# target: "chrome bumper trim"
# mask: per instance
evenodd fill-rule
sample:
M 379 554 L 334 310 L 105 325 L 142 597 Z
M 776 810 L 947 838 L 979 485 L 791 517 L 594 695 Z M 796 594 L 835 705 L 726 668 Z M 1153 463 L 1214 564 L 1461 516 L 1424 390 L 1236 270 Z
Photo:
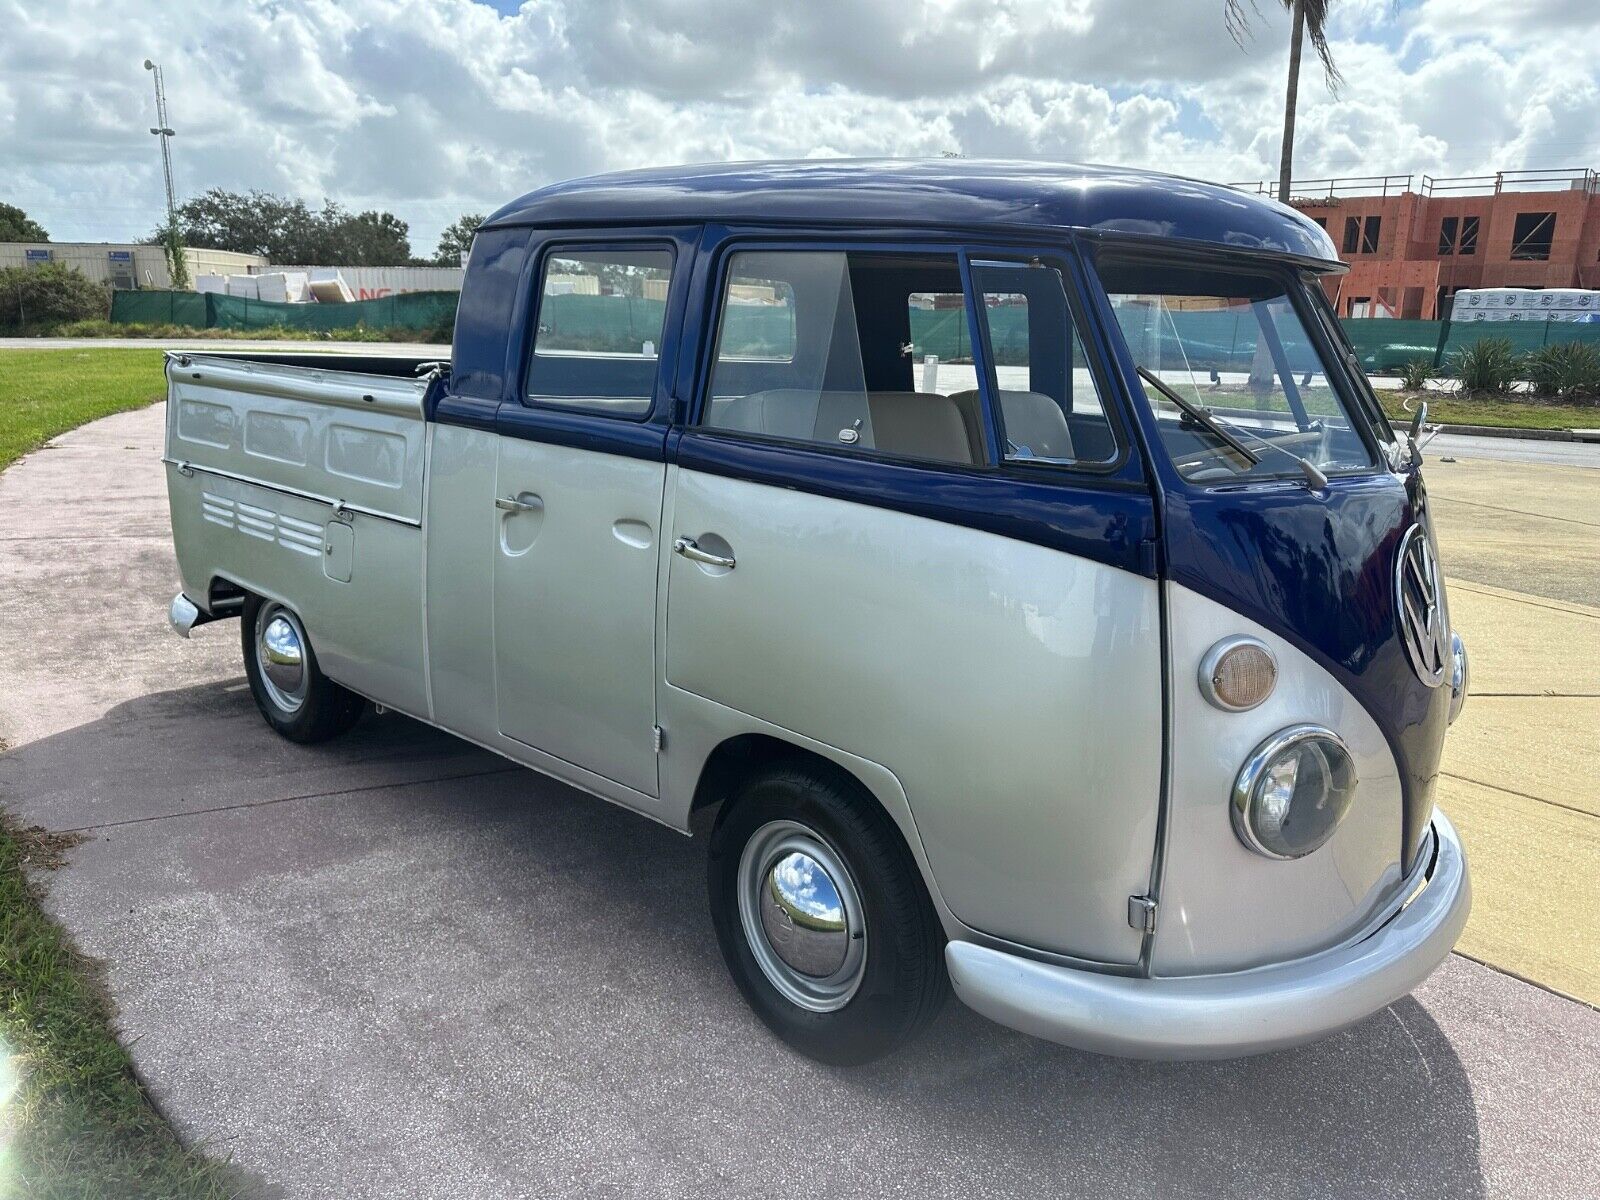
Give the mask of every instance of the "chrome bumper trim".
M 204 623 L 209 619 L 208 615 L 181 591 L 174 596 L 169 607 L 169 623 L 174 633 L 187 639 L 195 626 Z
M 981 1015 L 1034 1036 L 1098 1053 L 1164 1060 L 1224 1058 L 1260 1053 L 1312 1041 L 1354 1024 L 1414 990 L 1449 953 L 1464 927 L 1472 903 L 1465 855 L 1451 823 L 1436 809 L 1433 819 L 1437 850 L 1425 885 L 1370 936 L 1303 958 L 1235 973 L 1184 977 L 1133 978 L 1101 974 L 1039 962 L 968 942 L 950 942 L 946 948 L 947 965 L 957 996 Z

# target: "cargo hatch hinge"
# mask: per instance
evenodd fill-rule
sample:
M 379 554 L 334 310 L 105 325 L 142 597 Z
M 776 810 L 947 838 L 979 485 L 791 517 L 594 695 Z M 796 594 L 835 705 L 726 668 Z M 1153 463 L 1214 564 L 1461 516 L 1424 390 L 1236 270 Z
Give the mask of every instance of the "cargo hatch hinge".
M 1153 934 L 1156 929 L 1158 904 L 1155 899 L 1146 895 L 1129 896 L 1128 911 L 1128 922 L 1133 929 L 1144 934 Z

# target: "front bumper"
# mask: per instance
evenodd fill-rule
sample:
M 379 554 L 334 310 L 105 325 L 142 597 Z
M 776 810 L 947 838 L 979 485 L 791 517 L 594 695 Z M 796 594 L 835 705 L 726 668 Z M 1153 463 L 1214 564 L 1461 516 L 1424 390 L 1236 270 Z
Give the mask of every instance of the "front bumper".
M 1231 973 L 1201 976 L 1142 978 L 1110 975 L 1039 962 L 968 942 L 950 942 L 946 949 L 947 966 L 957 995 L 974 1010 L 1002 1024 L 1045 1039 L 1100 1053 L 1151 1059 L 1225 1058 L 1264 1052 L 1316 1040 L 1355 1023 L 1411 992 L 1449 953 L 1464 927 L 1472 901 L 1464 852 L 1449 820 L 1434 812 L 1435 853 L 1419 890 L 1408 890 L 1409 899 L 1380 926 L 1360 940 L 1293 961 Z

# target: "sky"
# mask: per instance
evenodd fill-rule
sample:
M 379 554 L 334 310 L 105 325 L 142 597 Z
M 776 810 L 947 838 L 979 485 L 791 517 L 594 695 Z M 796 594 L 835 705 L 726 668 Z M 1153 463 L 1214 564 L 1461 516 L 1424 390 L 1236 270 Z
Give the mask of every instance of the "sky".
M 465 211 L 488 211 L 549 181 L 637 166 L 760 158 L 961 155 L 1124 164 L 1232 183 L 1276 178 L 1289 30 L 1279 0 L 1260 0 L 1252 36 L 1237 45 L 1224 28 L 1221 0 L 512 0 L 0 0 L 0 201 L 22 206 L 58 240 L 122 241 L 148 234 L 164 215 L 149 57 L 165 70 L 179 200 L 212 187 L 263 190 L 392 211 L 410 223 L 414 252 L 430 253 L 441 229 Z M 1470 175 L 1517 168 L 1600 167 L 1600 0 L 1334 0 L 1333 49 L 1346 83 L 1332 96 L 1308 47 L 1296 149 L 1296 178 L 1390 174 Z

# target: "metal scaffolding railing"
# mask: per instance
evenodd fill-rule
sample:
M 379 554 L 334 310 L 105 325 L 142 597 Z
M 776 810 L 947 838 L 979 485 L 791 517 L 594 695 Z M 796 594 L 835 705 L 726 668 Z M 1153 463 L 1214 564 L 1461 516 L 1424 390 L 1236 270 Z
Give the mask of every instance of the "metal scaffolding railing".
M 1443 194 L 1500 194 L 1506 191 L 1581 191 L 1590 195 L 1600 192 L 1600 172 L 1590 168 L 1568 168 L 1564 169 L 1502 171 L 1492 175 L 1440 178 L 1422 175 L 1421 195 L 1428 196 Z
M 1415 187 L 1416 175 L 1407 174 L 1292 180 L 1290 188 L 1291 202 L 1313 204 L 1334 202 L 1343 197 L 1386 197 L 1414 191 L 1425 197 L 1440 195 L 1496 195 L 1509 191 L 1581 191 L 1587 194 L 1600 194 L 1600 171 L 1592 168 L 1568 168 L 1564 169 L 1500 171 L 1490 175 L 1454 177 L 1434 177 L 1424 173 Z M 1277 184 L 1271 181 L 1236 182 L 1227 186 L 1247 193 L 1276 196 Z
M 1290 190 L 1291 202 L 1306 202 L 1329 201 L 1345 196 L 1380 196 L 1399 195 L 1412 190 L 1414 175 L 1390 175 L 1355 177 L 1338 177 L 1326 179 L 1291 180 Z M 1254 194 L 1274 196 L 1278 186 L 1273 180 L 1229 184 L 1234 189 Z

